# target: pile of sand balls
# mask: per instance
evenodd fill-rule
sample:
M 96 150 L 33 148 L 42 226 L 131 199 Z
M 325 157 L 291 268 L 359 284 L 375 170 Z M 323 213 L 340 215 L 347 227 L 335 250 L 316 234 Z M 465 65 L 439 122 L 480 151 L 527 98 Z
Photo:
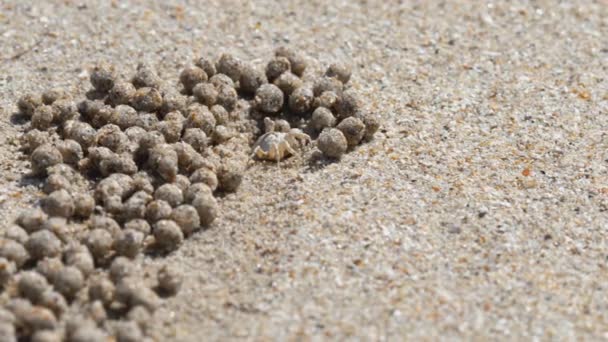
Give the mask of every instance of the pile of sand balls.
M 30 121 L 21 140 L 23 151 L 30 156 L 32 174 L 43 179 L 44 196 L 39 207 L 24 211 L 0 236 L 0 285 L 3 289 L 0 312 L 0 333 L 7 341 L 26 339 L 34 341 L 104 341 L 111 335 L 118 341 L 140 341 L 148 339 L 149 317 L 160 304 L 162 297 L 177 294 L 182 277 L 170 268 L 161 268 L 152 286 L 138 275 L 135 259 L 143 253 L 168 253 L 177 249 L 188 236 L 212 224 L 218 213 L 217 194 L 237 191 L 251 158 L 251 146 L 269 125 L 282 133 L 296 127 L 317 138 L 318 149 L 329 158 L 338 158 L 350 149 L 372 138 L 379 125 L 374 115 L 362 113 L 358 99 L 347 87 L 352 71 L 342 64 L 333 64 L 321 75 L 306 73 L 307 59 L 289 48 L 279 48 L 264 69 L 245 63 L 229 54 L 224 54 L 215 62 L 201 57 L 181 72 L 177 84 L 163 81 L 150 65 L 141 63 L 131 78 L 120 77 L 114 65 L 100 63 L 90 73 L 91 89 L 83 100 L 76 100 L 64 90 L 52 89 L 40 95 L 25 95 L 17 102 L 20 113 Z

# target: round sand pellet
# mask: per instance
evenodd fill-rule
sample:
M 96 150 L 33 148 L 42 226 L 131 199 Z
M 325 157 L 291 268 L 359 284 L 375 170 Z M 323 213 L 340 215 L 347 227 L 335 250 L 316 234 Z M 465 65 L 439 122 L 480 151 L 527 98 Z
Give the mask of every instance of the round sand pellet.
M 273 84 L 280 88 L 282 92 L 286 95 L 290 95 L 294 90 L 302 86 L 304 82 L 298 77 L 290 72 L 284 72 L 278 77 L 274 80 Z
M 72 196 L 65 190 L 58 190 L 48 195 L 43 201 L 42 206 L 46 213 L 52 216 L 58 216 L 62 217 L 67 218 L 71 217 L 74 212 L 75 205 Z
M 363 138 L 365 134 L 365 126 L 361 120 L 355 117 L 348 117 L 340 122 L 336 127 L 338 129 L 342 132 L 347 140 L 349 146 L 354 146 L 358 145 Z
M 122 132 L 119 126 L 112 124 L 107 124 L 102 127 L 97 131 L 96 140 L 98 146 L 105 147 L 109 149 L 114 152 L 122 152 L 127 145 L 128 139 L 125 133 Z
M 32 152 L 38 147 L 42 145 L 50 142 L 50 137 L 48 132 L 35 129 L 31 129 L 31 130 L 24 134 L 21 138 L 21 145 L 24 150 L 28 153 Z
M 216 69 L 218 73 L 224 74 L 231 78 L 233 82 L 238 82 L 241 74 L 242 62 L 232 55 L 227 53 L 223 53 L 216 64 Z
M 216 173 L 206 167 L 201 167 L 191 174 L 190 179 L 191 183 L 204 183 L 209 186 L 212 191 L 216 190 L 218 186 L 218 181 Z
M 348 147 L 348 143 L 343 133 L 339 130 L 335 128 L 330 128 L 322 131 L 317 141 L 318 147 L 325 156 L 332 158 L 340 158 L 346 151 Z
M 50 286 L 45 277 L 37 272 L 33 271 L 26 271 L 19 274 L 17 285 L 20 294 L 24 297 L 28 299 L 33 302 L 37 302 L 42 296 L 42 294 L 50 288 Z
M 161 121 L 157 124 L 155 129 L 162 133 L 165 138 L 165 142 L 172 143 L 176 142 L 180 139 L 183 130 L 185 121 L 182 116 L 182 118 L 178 120 L 172 120 L 165 117 L 165 121 Z M 180 116 L 182 115 L 177 112 L 172 112 Z
M 90 195 L 85 193 L 77 193 L 73 195 L 74 203 L 74 215 L 81 218 L 88 218 L 92 214 L 95 207 L 95 202 L 94 198 Z
M 36 271 L 45 277 L 49 282 L 53 282 L 59 272 L 64 266 L 63 262 L 61 261 L 60 257 L 54 257 L 52 258 L 45 258 L 38 261 L 36 265 Z
M 334 77 L 344 84 L 348 83 L 350 79 L 352 73 L 352 69 L 348 64 L 344 63 L 332 63 L 328 68 L 325 75 L 329 77 Z
M 145 216 L 146 205 L 152 200 L 152 196 L 145 191 L 141 190 L 134 193 L 131 197 L 123 203 L 122 210 L 122 215 L 121 219 L 124 221 L 140 218 L 144 218 Z
M 168 251 L 172 251 L 178 248 L 181 243 L 183 242 L 184 236 L 182 231 L 175 221 L 166 219 L 158 221 L 154 224 L 153 228 L 153 232 L 155 239 L 156 245 L 161 249 Z
M 154 69 L 150 64 L 146 63 L 139 63 L 137 67 L 137 71 L 132 80 L 133 85 L 137 88 L 149 87 L 152 88 L 159 88 L 163 81 L 159 78 Z
M 217 104 L 222 106 L 228 111 L 232 111 L 236 104 L 238 97 L 236 90 L 230 86 L 223 85 L 217 88 L 218 89 L 217 100 Z
M 150 194 L 154 191 L 154 187 L 152 184 L 153 179 L 152 178 L 148 173 L 144 172 L 140 172 L 132 176 L 133 181 L 134 191 L 143 191 L 149 194 Z
M 37 304 L 51 310 L 55 315 L 59 317 L 63 315 L 68 309 L 68 303 L 63 295 L 51 289 L 47 289 L 41 296 L 38 300 Z
M 177 154 L 172 147 L 168 144 L 159 144 L 150 150 L 148 161 L 149 165 L 165 180 L 170 182 L 174 180 L 178 172 L 178 158 Z
M 117 116 L 116 124 L 123 130 L 125 130 L 125 134 L 130 135 L 127 133 L 129 130 L 129 128 L 140 128 L 138 127 L 134 127 L 138 121 L 139 116 L 137 112 L 134 108 L 129 105 L 125 104 L 121 104 L 115 107 L 116 118 Z
M 180 76 L 180 80 L 187 94 L 191 94 L 194 87 L 198 84 L 207 81 L 208 77 L 204 70 L 196 66 L 188 66 L 181 72 Z
M 83 310 L 86 316 L 99 325 L 103 325 L 103 323 L 107 321 L 108 315 L 104 306 L 101 301 L 93 301 L 84 305 Z
M 161 293 L 168 295 L 174 295 L 178 293 L 181 287 L 182 283 L 182 276 L 173 268 L 166 265 L 159 270 L 157 274 L 158 288 Z
M 47 230 L 52 232 L 59 238 L 62 243 L 67 243 L 72 238 L 73 232 L 71 227 L 68 223 L 66 217 L 55 216 L 57 217 L 51 217 L 42 225 L 42 230 Z
M 90 220 L 89 225 L 89 229 L 93 230 L 100 229 L 104 230 L 108 232 L 113 236 L 118 235 L 116 234 L 122 230 L 120 226 L 111 216 L 94 215 Z
M 85 243 L 94 257 L 97 259 L 101 259 L 107 256 L 110 252 L 112 248 L 113 244 L 113 238 L 111 234 L 107 230 L 103 229 L 94 229 L 89 232 L 87 237 Z
M 34 332 L 31 337 L 31 342 L 60 342 L 64 340 L 60 332 L 61 331 L 53 330 L 40 330 L 35 332 Z
M 289 96 L 289 107 L 294 113 L 301 114 L 308 112 L 311 108 L 314 97 L 313 91 L 307 86 L 303 86 L 294 90 Z
M 126 318 L 132 321 L 137 323 L 142 329 L 146 329 L 150 325 L 151 321 L 151 314 L 148 309 L 141 305 L 136 305 L 131 308 L 127 314 Z
M 154 198 L 157 200 L 162 200 L 167 202 L 173 207 L 180 205 L 183 201 L 183 194 L 180 188 L 173 184 L 167 183 L 157 188 L 154 194 Z
M 151 228 L 149 224 L 146 220 L 142 219 L 133 219 L 124 224 L 124 229 L 127 230 L 132 230 L 140 232 L 146 235 L 150 234 L 151 230 Z
M 328 109 L 333 110 L 336 103 L 338 99 L 338 95 L 335 93 L 330 91 L 326 91 L 321 94 L 321 95 L 316 97 L 313 101 L 313 105 L 312 106 L 313 108 L 324 107 Z
M 61 163 L 63 160 L 60 151 L 56 148 L 49 144 L 45 144 L 36 148 L 32 154 L 30 159 L 31 163 L 32 172 L 38 175 L 42 175 L 46 174 L 47 169 L 52 166 Z
M 109 306 L 114 299 L 115 291 L 115 286 L 113 282 L 108 278 L 104 275 L 98 274 L 91 277 L 89 281 L 88 292 L 89 299 L 93 301 L 98 300 L 105 304 L 103 305 Z
M 355 95 L 355 94 L 350 91 L 346 91 L 340 96 L 339 96 L 334 107 L 336 111 L 338 118 L 343 119 L 356 115 L 359 110 L 360 106 L 359 101 Z
M 61 251 L 61 246 L 62 244 L 58 237 L 53 233 L 45 230 L 43 230 L 32 233 L 28 239 L 25 246 L 29 254 L 34 260 L 39 260 L 46 257 L 55 257 L 60 255 Z
M 16 221 L 16 223 L 25 229 L 29 233 L 31 233 L 40 230 L 44 222 L 48 219 L 48 215 L 43 211 L 39 208 L 31 208 L 33 209 L 28 209 L 21 212 Z
M 92 273 L 95 267 L 93 257 L 91 253 L 87 247 L 78 243 L 69 244 L 64 253 L 65 264 L 69 266 L 73 266 L 79 269 L 83 275 L 87 276 Z
M 91 125 L 85 122 L 73 121 L 67 121 L 64 125 L 65 138 L 73 139 L 79 143 L 84 151 L 89 147 L 95 143 L 96 131 Z
M 7 239 L 13 240 L 21 244 L 23 244 L 27 241 L 28 237 L 28 232 L 24 229 L 18 225 L 14 224 L 10 224 L 12 225 L 7 226 L 3 232 L 1 232 L 3 237 Z
M 305 58 L 299 53 L 295 50 L 284 46 L 275 49 L 275 55 L 278 57 L 285 57 L 289 60 L 292 72 L 297 75 L 302 76 L 307 65 Z
M 116 342 L 138 342 L 144 340 L 144 336 L 139 326 L 136 322 L 132 321 L 126 321 L 122 322 L 117 322 L 114 328 L 115 330 Z
M 169 218 L 171 214 L 172 208 L 170 204 L 164 201 L 160 200 L 154 200 L 149 203 L 146 207 L 146 218 L 149 222 L 153 223 L 161 220 Z
M 191 105 L 188 109 L 187 113 L 186 128 L 199 128 L 203 130 L 207 136 L 210 136 L 216 124 L 215 118 L 214 117 L 207 107 L 199 104 L 200 105 Z
M 187 190 L 190 186 L 191 184 L 187 176 L 183 175 L 179 174 L 181 175 L 177 175 L 175 180 L 173 184 L 176 186 L 182 191 L 182 196 L 183 194 L 183 192 Z
M 176 222 L 181 229 L 185 236 L 189 236 L 200 227 L 200 219 L 197 210 L 193 206 L 189 205 L 180 205 L 172 210 L 170 217 L 170 219 Z
M 194 87 L 192 91 L 194 96 L 200 103 L 209 107 L 213 106 L 217 101 L 218 96 L 218 92 L 217 88 L 213 84 L 207 83 L 199 83 Z
M 121 280 L 116 288 L 116 298 L 130 307 L 140 306 L 140 305 L 153 312 L 160 304 L 160 299 L 155 292 L 154 292 L 149 288 L 145 286 L 137 279 L 133 279 L 132 276 Z
M 275 113 L 281 110 L 283 105 L 284 97 L 283 93 L 280 88 L 272 84 L 264 84 L 258 88 L 256 92 L 254 101 L 256 108 L 264 112 L 269 113 Z
M 25 307 L 19 311 L 14 313 L 18 320 L 24 327 L 32 332 L 42 330 L 54 330 L 57 326 L 57 318 L 51 310 L 41 306 L 31 306 Z
M 182 139 L 185 142 L 191 145 L 196 151 L 201 152 L 206 149 L 208 140 L 207 136 L 203 130 L 199 128 L 187 128 L 184 132 Z
M 72 334 L 70 334 L 69 341 L 72 342 L 104 342 L 108 341 L 109 336 L 100 329 L 94 326 L 85 325 L 87 326 L 81 326 L 76 328 Z
M 214 221 L 217 216 L 218 209 L 218 205 L 216 199 L 211 195 L 203 193 L 198 193 L 194 198 L 191 203 L 191 204 L 197 211 L 199 215 L 200 221 L 203 226 L 208 226 Z
M 228 76 L 222 73 L 218 73 L 209 79 L 209 83 L 218 88 L 222 86 L 228 86 L 234 88 L 235 86 L 235 82 Z
M 246 63 L 242 68 L 240 77 L 239 88 L 242 92 L 249 94 L 254 94 L 259 87 L 264 84 L 269 82 L 265 74 L 265 73 L 250 65 Z
M 131 103 L 135 95 L 136 89 L 132 83 L 126 82 L 116 82 L 113 86 L 109 91 L 107 99 L 107 103 L 113 106 L 123 105 L 127 105 Z
M 224 125 L 230 122 L 230 115 L 228 111 L 222 106 L 218 105 L 215 105 L 210 108 L 210 110 L 214 117 L 217 125 Z
M 223 125 L 217 125 L 211 137 L 211 140 L 214 145 L 219 145 L 223 144 L 235 136 L 235 132 L 231 129 Z
M 187 107 L 188 98 L 180 93 L 177 89 L 169 89 L 167 90 L 163 90 L 163 98 L 160 113 L 164 115 L 164 114 L 172 112 L 177 111 L 184 113 Z
M 17 335 L 15 327 L 11 322 L 0 322 L 0 335 L 3 336 L 4 340 L 8 342 L 17 342 Z
M 31 119 L 31 127 L 40 130 L 46 130 L 50 128 L 54 119 L 55 115 L 55 111 L 53 107 L 49 105 L 41 105 L 35 109 Z
M 114 65 L 107 63 L 103 62 L 96 65 L 92 71 L 90 75 L 90 81 L 94 88 L 98 91 L 102 93 L 106 93 L 113 88 L 117 78 L 117 73 L 115 69 Z
M 330 110 L 324 107 L 319 107 L 313 111 L 310 123 L 312 128 L 318 131 L 322 131 L 324 128 L 331 127 L 335 126 L 336 122 L 336 118 L 335 118 Z
M 78 110 L 76 104 L 72 100 L 66 99 L 59 99 L 54 102 L 52 106 L 54 115 L 53 122 L 58 124 L 62 124 L 69 120 L 76 119 L 79 115 Z
M 267 65 L 265 70 L 266 74 L 268 80 L 272 82 L 282 74 L 290 70 L 291 69 L 291 65 L 289 61 L 286 57 L 279 56 L 272 58 Z
M 9 283 L 12 279 L 17 270 L 15 263 L 11 261 L 4 257 L 0 257 L 0 289 L 4 289 Z
M 191 186 L 184 192 L 184 199 L 186 203 L 191 203 L 198 194 L 206 194 L 212 196 L 213 191 L 212 190 L 206 183 L 200 182 L 193 182 Z
M 144 87 L 138 89 L 135 93 L 132 102 L 133 108 L 140 111 L 149 112 L 154 112 L 160 109 L 163 103 L 163 99 L 159 91 L 156 88 Z
M 313 83 L 313 92 L 315 96 L 319 96 L 325 92 L 332 92 L 336 94 L 341 94 L 343 90 L 343 85 L 338 79 L 330 77 L 320 77 L 315 79 Z
M 85 283 L 85 279 L 83 274 L 77 267 L 71 266 L 66 266 L 61 269 L 57 275 L 53 280 L 53 286 L 55 290 L 63 295 L 69 299 L 74 298 L 77 292 L 83 288 Z
M 220 167 L 217 172 L 218 184 L 218 190 L 225 192 L 235 192 L 242 182 L 244 175 L 245 165 L 235 160 L 226 160 Z
M 59 174 L 52 174 L 47 177 L 44 185 L 43 190 L 47 195 L 55 191 L 62 190 L 66 190 L 71 193 L 73 184 L 65 177 Z
M 365 130 L 364 139 L 365 141 L 369 141 L 373 139 L 374 135 L 378 130 L 380 126 L 380 122 L 377 116 L 371 113 L 360 113 L 357 117 L 363 122 L 365 126 Z
M 56 147 L 62 155 L 62 161 L 67 164 L 74 165 L 78 164 L 79 160 L 83 158 L 83 151 L 81 146 L 76 140 L 67 139 L 57 143 Z
M 119 256 L 114 259 L 111 264 L 109 270 L 109 275 L 111 280 L 115 283 L 117 283 L 124 278 L 134 274 L 136 271 L 135 266 L 132 261 L 125 257 Z
M 21 114 L 29 118 L 32 116 L 35 110 L 38 106 L 42 105 L 42 100 L 40 96 L 31 94 L 27 94 L 19 98 L 17 105 L 19 110 Z
M 114 247 L 118 255 L 124 256 L 130 258 L 134 258 L 138 255 L 142 248 L 145 236 L 143 232 L 137 230 L 131 229 L 125 229 L 119 233 L 115 240 Z
M 52 88 L 47 90 L 42 93 L 42 99 L 43 103 L 47 105 L 51 105 L 55 103 L 57 101 L 61 99 L 69 99 L 69 96 L 65 89 L 56 87 L 57 88 Z
M 217 71 L 216 70 L 215 65 L 211 60 L 207 58 L 202 57 L 195 60 L 195 65 L 204 70 L 208 77 L 211 77 L 215 75 Z

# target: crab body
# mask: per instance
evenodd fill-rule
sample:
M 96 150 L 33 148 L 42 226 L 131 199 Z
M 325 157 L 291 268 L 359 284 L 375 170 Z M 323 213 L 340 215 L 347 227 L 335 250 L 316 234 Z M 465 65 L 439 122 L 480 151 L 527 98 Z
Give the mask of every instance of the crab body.
M 271 131 L 261 135 L 253 146 L 253 155 L 259 159 L 279 161 L 297 153 L 293 148 L 299 146 L 301 142 L 306 143 L 310 141 L 310 137 L 299 129 L 290 129 L 289 132 L 279 132 Z

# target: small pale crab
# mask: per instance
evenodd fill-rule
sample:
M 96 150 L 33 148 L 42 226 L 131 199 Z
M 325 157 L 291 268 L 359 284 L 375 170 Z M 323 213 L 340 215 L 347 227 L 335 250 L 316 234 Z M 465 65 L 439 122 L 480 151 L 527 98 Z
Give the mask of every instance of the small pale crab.
M 253 146 L 253 150 L 252 157 L 256 157 L 260 159 L 269 160 L 278 162 L 288 157 L 297 153 L 293 148 L 307 143 L 311 140 L 310 136 L 302 132 L 302 130 L 296 128 L 282 127 L 282 131 L 275 131 L 275 122 L 268 118 L 264 119 L 266 133 L 259 137 Z

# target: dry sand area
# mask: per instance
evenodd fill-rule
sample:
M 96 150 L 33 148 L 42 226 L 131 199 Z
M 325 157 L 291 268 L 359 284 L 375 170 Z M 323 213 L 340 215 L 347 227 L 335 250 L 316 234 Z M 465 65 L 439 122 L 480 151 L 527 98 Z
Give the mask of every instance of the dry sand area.
M 168 264 L 186 277 L 180 294 L 167 300 L 154 316 L 154 331 L 161 340 L 384 340 L 453 338 L 460 339 L 608 339 L 608 3 L 604 1 L 187 1 L 32 1 L 1 0 L 0 5 L 0 168 L 0 216 L 5 224 L 40 198 L 41 190 L 25 177 L 30 163 L 17 149 L 22 127 L 10 123 L 17 99 L 25 92 L 38 92 L 59 86 L 81 94 L 89 88 L 87 71 L 99 60 L 111 61 L 124 73 L 132 73 L 139 60 L 152 63 L 162 77 L 176 80 L 180 70 L 197 55 L 214 56 L 227 51 L 244 60 L 267 60 L 277 46 L 288 45 L 324 63 L 340 60 L 353 63 L 352 86 L 363 100 L 364 109 L 379 114 L 383 125 L 373 141 L 357 148 L 336 163 L 308 164 L 310 149 L 280 166 L 257 162 L 248 171 L 239 190 L 220 199 L 221 212 L 212 227 L 187 239 L 179 250 L 163 258 L 140 257 L 136 260 L 144 275 Z

